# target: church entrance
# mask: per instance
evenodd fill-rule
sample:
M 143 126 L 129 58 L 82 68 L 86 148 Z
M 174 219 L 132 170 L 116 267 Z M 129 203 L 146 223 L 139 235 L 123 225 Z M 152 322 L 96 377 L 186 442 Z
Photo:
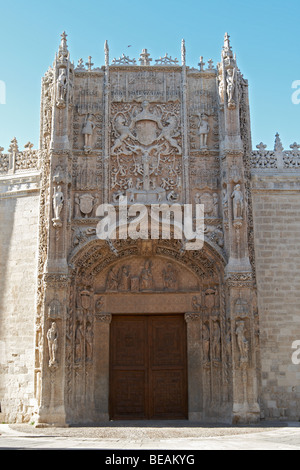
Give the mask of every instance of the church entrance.
M 186 336 L 186 323 L 183 315 L 113 315 L 110 330 L 110 419 L 120 420 L 131 419 L 186 419 L 188 414 L 187 397 L 187 369 Z

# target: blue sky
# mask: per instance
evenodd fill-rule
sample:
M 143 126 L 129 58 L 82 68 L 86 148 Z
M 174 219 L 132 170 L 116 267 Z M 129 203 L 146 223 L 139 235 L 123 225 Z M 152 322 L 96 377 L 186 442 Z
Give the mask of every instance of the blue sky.
M 292 104 L 292 83 L 300 78 L 300 37 L 299 32 L 300 0 L 255 0 L 249 1 L 227 0 L 154 0 L 148 1 L 132 0 L 122 1 L 84 0 L 53 0 L 49 2 L 42 0 L 0 0 L 1 24 L 1 36 L 0 84 L 4 82 L 6 87 L 6 104 L 0 104 L 0 145 L 7 149 L 12 138 L 16 135 L 21 149 L 30 140 L 37 149 L 39 141 L 39 123 L 41 78 L 52 63 L 60 42 L 60 35 L 64 29 L 68 35 L 68 44 L 72 60 L 76 63 L 81 56 L 85 62 L 90 54 L 96 67 L 104 64 L 104 41 L 108 39 L 111 60 L 125 53 L 137 59 L 142 49 L 147 48 L 153 60 L 167 53 L 180 59 L 181 38 L 186 39 L 187 65 L 196 68 L 201 54 L 206 62 L 212 57 L 215 64 L 220 60 L 223 38 L 226 31 L 230 34 L 232 47 L 237 56 L 238 66 L 249 82 L 253 147 L 262 141 L 272 149 L 276 132 L 280 133 L 285 148 L 295 141 L 300 142 L 300 105 Z

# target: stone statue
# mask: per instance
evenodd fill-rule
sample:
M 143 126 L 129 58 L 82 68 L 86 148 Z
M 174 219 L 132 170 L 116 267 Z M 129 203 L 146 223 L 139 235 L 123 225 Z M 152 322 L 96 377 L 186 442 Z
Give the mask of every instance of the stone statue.
M 66 69 L 62 67 L 59 71 L 59 75 L 57 81 L 57 98 L 56 103 L 58 107 L 64 107 L 65 105 L 66 100 L 67 84 L 67 80 Z
M 238 184 L 234 187 L 234 191 L 232 193 L 231 197 L 233 200 L 233 212 L 234 220 L 243 218 L 243 205 L 244 207 L 243 199 L 243 195 L 240 186 L 240 184 Z
M 227 72 L 227 86 L 228 106 L 231 107 L 235 107 L 235 103 L 233 97 L 234 97 L 235 85 L 235 69 L 231 69 L 230 67 Z
M 64 200 L 64 196 L 60 185 L 58 185 L 57 188 L 54 188 L 53 199 L 54 219 L 52 219 L 54 226 L 62 226 L 60 216 L 63 206 Z
M 58 333 L 57 326 L 55 322 L 51 322 L 51 326 L 47 332 L 47 336 L 49 353 L 49 367 L 57 365 L 57 357 L 56 357 L 58 346 Z
M 208 135 L 210 128 L 208 124 L 208 118 L 206 115 L 202 114 L 200 118 L 199 128 L 200 142 L 200 149 L 204 149 L 207 148 L 207 141 Z
M 84 145 L 84 149 L 91 149 L 92 145 L 92 140 L 93 132 L 96 126 L 92 120 L 92 116 L 88 115 L 85 122 L 83 126 L 82 133 L 84 136 L 84 140 L 85 144 Z
M 243 321 L 238 321 L 236 325 L 236 331 L 235 331 L 237 338 L 237 342 L 240 354 L 240 361 L 244 363 L 249 361 L 249 344 L 246 338 L 245 337 L 245 322 Z

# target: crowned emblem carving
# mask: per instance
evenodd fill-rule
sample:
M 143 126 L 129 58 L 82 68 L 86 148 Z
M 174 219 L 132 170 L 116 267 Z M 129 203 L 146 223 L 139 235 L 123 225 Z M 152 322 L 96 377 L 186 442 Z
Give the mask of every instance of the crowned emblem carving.
M 176 102 L 160 104 L 156 103 L 150 103 L 146 100 L 141 103 L 135 102 L 131 104 L 113 103 L 112 108 L 111 176 L 111 189 L 114 193 L 127 195 L 130 202 L 155 202 L 168 199 L 168 191 L 181 190 L 181 166 L 178 158 L 181 154 L 180 131 L 180 103 Z M 140 197 L 147 192 L 147 197 Z

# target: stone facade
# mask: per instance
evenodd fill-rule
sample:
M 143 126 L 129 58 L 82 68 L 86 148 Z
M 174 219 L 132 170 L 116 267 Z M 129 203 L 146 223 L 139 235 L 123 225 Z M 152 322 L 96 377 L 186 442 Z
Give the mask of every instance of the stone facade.
M 298 366 L 291 361 L 291 343 L 299 338 L 298 314 L 300 266 L 297 257 L 300 246 L 299 190 L 300 146 L 295 143 L 288 152 L 284 150 L 277 134 L 273 151 L 268 151 L 262 143 L 252 150 L 248 93 L 248 83 L 239 70 L 226 33 L 220 61 L 215 67 L 210 59 L 207 68 L 201 56 L 198 70 L 186 66 L 185 41 L 181 45 L 181 62 L 166 55 L 154 61 L 145 48 L 137 61 L 126 56 L 110 61 L 108 44 L 105 42 L 105 66 L 95 68 L 90 56 L 86 64 L 80 59 L 76 68 L 70 60 L 66 37 L 64 32 L 55 59 L 42 81 L 40 149 L 35 151 L 29 142 L 21 152 L 14 138 L 7 154 L 0 151 L 0 218 L 1 222 L 0 349 L 0 412 L 3 421 L 34 421 L 38 424 L 96 423 L 110 418 L 111 374 L 111 321 L 119 315 L 137 318 L 141 316 L 182 316 L 186 323 L 186 349 L 187 417 L 193 421 L 252 422 L 264 417 L 299 419 Z M 98 205 L 109 204 L 121 211 L 119 204 L 126 196 L 129 206 L 204 204 L 204 245 L 202 249 L 186 249 L 186 241 L 175 236 L 175 223 L 171 228 L 171 239 L 149 237 L 148 229 L 137 238 L 130 237 L 127 230 L 136 212 L 125 219 L 126 236 L 119 222 L 117 239 L 101 240 L 97 235 Z M 166 377 L 161 377 L 161 392 L 170 393 Z M 134 337 L 128 339 L 127 355 Z

